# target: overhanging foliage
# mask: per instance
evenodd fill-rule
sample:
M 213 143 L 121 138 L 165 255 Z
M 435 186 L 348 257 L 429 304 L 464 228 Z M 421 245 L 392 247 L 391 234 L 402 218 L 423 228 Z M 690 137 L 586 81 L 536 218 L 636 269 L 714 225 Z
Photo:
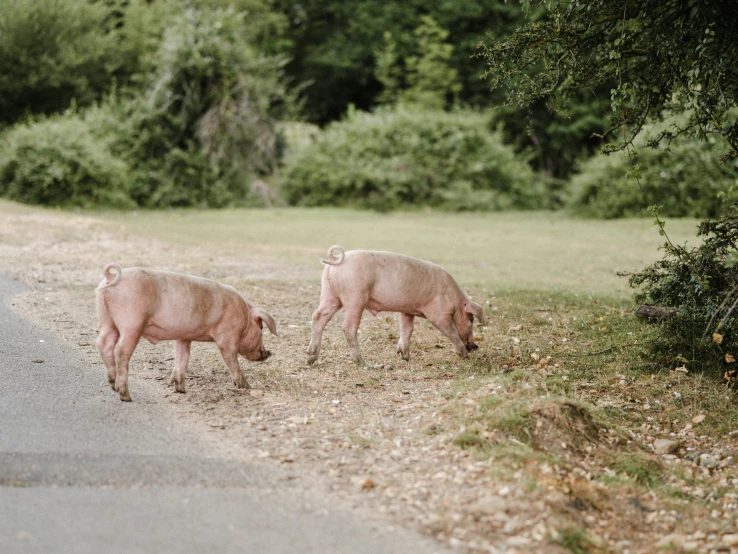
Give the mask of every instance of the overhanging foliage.
M 549 0 L 526 0 L 525 6 L 542 5 L 548 14 L 546 18 L 522 27 L 506 40 L 491 40 L 478 46 L 489 67 L 486 74 L 493 88 L 505 88 L 508 105 L 527 106 L 546 98 L 556 110 L 583 87 L 593 92 L 604 83 L 613 82 L 609 98 L 597 98 L 603 109 L 610 112 L 611 131 L 622 131 L 612 137 L 609 149 L 622 148 L 629 144 L 650 117 L 659 118 L 669 112 L 692 114 L 683 124 L 675 124 L 653 139 L 656 144 L 684 133 L 721 134 L 730 146 L 725 155 L 732 158 L 738 155 L 738 125 L 729 108 L 735 106 L 738 93 L 738 43 L 735 39 L 738 17 L 734 2 L 727 0 L 575 0 L 568 2 Z

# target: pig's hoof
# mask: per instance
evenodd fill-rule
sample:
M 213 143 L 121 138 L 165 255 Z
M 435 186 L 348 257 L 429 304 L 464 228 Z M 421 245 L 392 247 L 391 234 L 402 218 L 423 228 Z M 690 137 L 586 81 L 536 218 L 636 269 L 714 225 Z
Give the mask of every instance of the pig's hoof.
M 466 350 L 469 351 L 473 351 L 478 349 L 479 348 L 478 345 L 474 344 L 467 344 L 466 346 Z
M 130 394 L 127 390 L 119 393 L 119 399 L 122 401 L 127 402 L 131 402 L 132 400 Z
M 317 354 L 309 354 L 307 358 L 307 364 L 310 365 L 311 365 L 317 360 L 318 356 Z
M 175 386 L 175 392 L 180 393 L 184 393 L 186 392 L 185 388 L 184 383 L 176 383 Z
M 234 381 L 234 385 L 239 389 L 249 389 L 251 388 L 247 381 L 245 379 L 241 381 Z

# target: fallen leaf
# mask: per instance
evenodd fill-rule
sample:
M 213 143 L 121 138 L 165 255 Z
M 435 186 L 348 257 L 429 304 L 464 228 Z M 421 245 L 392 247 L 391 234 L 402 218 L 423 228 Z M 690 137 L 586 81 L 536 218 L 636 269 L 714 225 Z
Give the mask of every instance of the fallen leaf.
M 682 366 L 675 368 L 674 372 L 681 373 L 687 374 L 688 372 L 688 368 L 687 370 L 686 366 Z
M 736 358 L 731 354 L 730 353 L 726 353 L 725 356 L 725 362 L 728 363 L 732 363 L 736 362 Z
M 540 356 L 538 353 L 534 352 L 530 354 L 531 359 L 532 359 L 537 362 L 540 358 Z
M 712 336 L 712 341 L 717 344 L 721 344 L 723 341 L 724 335 L 717 333 L 713 333 Z
M 364 490 L 368 490 L 376 487 L 377 486 L 375 482 L 370 478 L 367 478 L 363 483 L 361 487 Z
M 706 419 L 706 417 L 704 414 L 700 414 L 693 417 L 692 422 L 695 425 L 700 423 Z

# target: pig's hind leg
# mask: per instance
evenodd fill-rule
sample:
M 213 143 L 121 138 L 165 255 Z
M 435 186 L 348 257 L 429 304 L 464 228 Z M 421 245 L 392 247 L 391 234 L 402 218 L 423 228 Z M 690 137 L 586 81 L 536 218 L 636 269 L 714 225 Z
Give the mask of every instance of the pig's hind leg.
M 191 342 L 183 340 L 177 340 L 175 343 L 175 365 L 168 384 L 175 384 L 175 391 L 179 393 L 185 393 L 185 373 L 189 359 Z
M 399 314 L 400 320 L 400 338 L 397 347 L 397 353 L 401 354 L 402 358 L 406 361 L 410 360 L 409 348 L 410 340 L 414 327 L 414 316 L 402 313 Z
M 324 287 L 322 287 L 321 293 L 321 297 L 319 306 L 312 316 L 311 339 L 308 351 L 307 364 L 313 364 L 318 357 L 321 346 L 322 334 L 327 324 L 333 316 L 342 306 L 340 300 L 331 293 L 323 293 Z
M 115 389 L 116 373 L 115 347 L 120 335 L 116 327 L 112 324 L 101 326 L 98 338 L 96 344 L 106 369 L 107 374 L 107 378 L 111 388 Z
M 120 337 L 116 344 L 114 349 L 116 368 L 115 390 L 118 391 L 120 400 L 131 402 L 131 397 L 128 388 L 128 378 L 129 362 L 138 343 L 141 333 L 141 329 L 126 329 L 120 330 Z
M 359 365 L 366 365 L 360 350 L 357 334 L 363 312 L 363 306 L 359 307 L 348 307 L 344 306 L 344 319 L 342 324 L 342 328 L 350 350 L 353 361 Z

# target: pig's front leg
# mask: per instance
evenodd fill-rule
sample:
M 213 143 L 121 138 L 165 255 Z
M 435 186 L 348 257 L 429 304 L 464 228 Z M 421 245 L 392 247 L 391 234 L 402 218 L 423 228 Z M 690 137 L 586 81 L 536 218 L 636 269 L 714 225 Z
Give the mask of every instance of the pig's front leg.
M 238 352 L 236 346 L 217 344 L 220 350 L 224 360 L 231 374 L 233 382 L 237 388 L 244 389 L 248 389 L 250 388 L 240 367 L 238 360 Z
M 329 298 L 325 300 L 321 297 L 321 302 L 318 308 L 314 313 L 312 317 L 311 335 L 311 339 L 308 351 L 307 363 L 311 365 L 317 360 L 321 346 L 322 334 L 327 324 L 336 312 L 340 309 L 341 305 L 335 298 Z
M 180 340 L 175 342 L 175 359 L 174 368 L 168 384 L 175 384 L 175 391 L 179 393 L 185 393 L 185 372 L 189 360 L 191 343 L 190 341 Z
M 457 329 L 452 320 L 450 315 L 432 319 L 429 318 L 430 322 L 446 336 L 449 338 L 454 346 L 456 352 L 460 357 L 465 358 L 467 355 L 467 349 L 459 334 Z
M 402 313 L 400 313 L 400 331 L 401 335 L 397 347 L 397 353 L 401 354 L 402 358 L 406 361 L 410 360 L 409 348 L 410 340 L 414 327 L 414 316 Z

